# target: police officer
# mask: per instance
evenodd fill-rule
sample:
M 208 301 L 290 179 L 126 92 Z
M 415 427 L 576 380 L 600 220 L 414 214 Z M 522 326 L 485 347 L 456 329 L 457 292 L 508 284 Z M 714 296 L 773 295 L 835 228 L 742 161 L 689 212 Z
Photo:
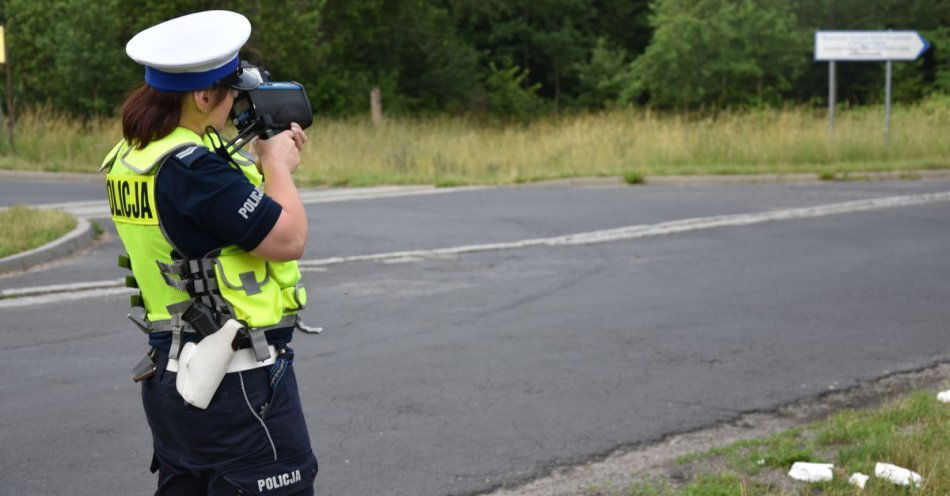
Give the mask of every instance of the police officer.
M 126 285 L 138 288 L 129 317 L 148 335 L 150 350 L 136 368 L 136 380 L 141 381 L 144 408 L 153 439 L 152 473 L 158 471 L 158 495 L 223 495 L 244 494 L 311 495 L 317 469 L 299 399 L 289 344 L 294 328 L 302 328 L 297 313 L 307 302 L 295 260 L 302 256 L 307 238 L 307 217 L 291 175 L 300 163 L 299 151 L 308 138 L 299 125 L 254 145 L 252 156 L 223 149 L 217 131 L 224 127 L 237 91 L 254 89 L 261 82 L 258 73 L 242 69 L 237 53 L 250 36 L 251 25 L 243 15 L 226 11 L 206 11 L 169 20 L 138 33 L 127 45 L 128 56 L 145 67 L 145 83 L 133 91 L 122 106 L 123 138 L 103 161 L 112 218 L 128 256 L 120 256 L 120 265 L 132 271 Z M 226 328 L 234 333 L 221 340 Z

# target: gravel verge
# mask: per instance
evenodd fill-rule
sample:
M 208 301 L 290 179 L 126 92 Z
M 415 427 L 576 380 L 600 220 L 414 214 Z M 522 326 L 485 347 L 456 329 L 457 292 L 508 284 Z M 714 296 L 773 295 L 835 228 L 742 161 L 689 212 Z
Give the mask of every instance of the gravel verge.
M 825 418 L 841 409 L 873 407 L 891 399 L 921 390 L 936 390 L 950 381 L 950 362 L 943 361 L 923 369 L 893 374 L 846 390 L 830 392 L 815 398 L 801 400 L 768 412 L 749 412 L 731 421 L 695 431 L 671 435 L 655 443 L 621 448 L 582 465 L 555 468 L 546 475 L 516 486 L 499 488 L 482 494 L 489 496 L 571 496 L 620 493 L 626 488 L 642 483 L 669 483 L 674 485 L 683 479 L 682 467 L 674 461 L 681 456 L 726 446 L 740 440 L 763 437 Z

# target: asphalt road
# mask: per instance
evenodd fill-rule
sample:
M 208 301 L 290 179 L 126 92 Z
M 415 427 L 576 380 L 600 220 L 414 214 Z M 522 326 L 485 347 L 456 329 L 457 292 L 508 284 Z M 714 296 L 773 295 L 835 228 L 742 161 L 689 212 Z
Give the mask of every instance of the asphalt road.
M 105 194 L 104 184 L 100 181 L 96 181 L 96 176 L 92 175 L 83 180 L 58 180 L 52 175 L 44 175 L 39 177 L 10 175 L 8 173 L 0 176 L 0 207 L 9 206 L 16 204 L 43 204 L 98 199 Z
M 304 273 L 314 301 L 304 316 L 328 329 L 322 337 L 295 337 L 296 367 L 314 446 L 321 463 L 317 492 L 326 495 L 440 495 L 473 493 L 544 472 L 552 466 L 582 461 L 620 446 L 648 441 L 873 378 L 950 359 L 946 336 L 950 313 L 950 202 L 941 202 L 575 246 L 534 246 L 401 261 L 340 263 Z M 143 337 L 124 320 L 126 296 L 116 295 L 0 309 L 0 494 L 150 494 L 155 480 L 147 471 L 151 443 L 129 369 L 144 350 Z M 950 191 L 950 182 L 919 182 L 687 187 L 533 187 L 485 189 L 435 195 L 308 205 L 312 237 L 307 259 L 522 240 L 688 218 L 757 212 L 890 196 Z M 0 277 L 0 289 L 122 277 L 112 263 L 119 244 L 111 240 L 73 260 L 33 273 Z M 69 184 L 43 183 L 34 198 L 89 199 L 82 193 L 55 193 Z M 0 205 L 11 185 L 0 181 Z

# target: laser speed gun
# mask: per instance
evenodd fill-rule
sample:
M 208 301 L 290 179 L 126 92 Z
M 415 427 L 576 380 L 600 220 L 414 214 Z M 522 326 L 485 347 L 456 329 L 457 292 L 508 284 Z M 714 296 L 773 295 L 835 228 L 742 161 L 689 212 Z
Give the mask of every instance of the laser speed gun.
M 267 71 L 257 67 L 246 65 L 241 68 L 245 77 L 256 74 L 260 82 L 255 88 L 240 91 L 234 102 L 230 115 L 232 121 L 238 131 L 238 135 L 225 147 L 232 150 L 239 149 L 254 137 L 266 139 L 290 128 L 294 121 L 306 130 L 313 122 L 312 108 L 303 85 L 296 82 L 271 82 Z

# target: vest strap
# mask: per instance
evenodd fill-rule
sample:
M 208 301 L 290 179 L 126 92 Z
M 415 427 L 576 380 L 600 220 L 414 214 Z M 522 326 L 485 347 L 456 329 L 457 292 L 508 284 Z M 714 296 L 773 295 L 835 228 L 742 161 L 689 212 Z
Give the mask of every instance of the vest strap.
M 167 285 L 193 296 L 202 295 L 216 291 L 219 287 L 213 273 L 215 259 L 204 258 L 200 259 L 192 259 L 170 264 L 166 264 L 160 261 L 156 261 L 163 279 Z
M 130 295 L 130 307 L 140 307 L 145 308 L 144 299 L 141 292 L 136 294 Z
M 180 325 L 172 328 L 172 341 L 171 346 L 169 352 L 169 359 L 178 359 L 181 349 L 182 343 L 181 334 L 182 334 Z
M 155 321 L 148 320 L 144 310 L 130 312 L 127 316 L 143 333 L 148 334 L 158 332 L 169 332 L 173 330 L 172 319 L 155 320 Z M 184 321 L 182 327 L 182 332 L 187 334 L 197 332 Z
M 212 279 L 195 279 L 190 286 L 185 289 L 191 294 L 193 293 L 196 294 L 208 293 L 216 290 L 219 288 L 216 280 Z
M 187 265 L 191 275 L 199 277 L 214 277 L 214 265 L 217 261 L 217 257 L 213 258 L 209 258 L 191 259 L 187 260 Z
M 145 312 L 144 311 L 139 314 L 130 313 L 126 316 L 144 333 L 147 334 L 152 331 L 150 329 L 149 323 L 144 317 Z
M 172 334 L 172 342 L 168 357 L 177 359 L 181 350 L 182 342 L 182 336 L 183 330 L 186 324 L 182 319 L 182 314 L 193 304 L 191 299 L 173 304 L 166 307 L 170 315 L 170 330 Z
M 128 270 L 132 270 L 130 257 L 127 255 L 121 254 L 118 256 L 117 263 L 118 267 Z
M 166 264 L 160 261 L 156 260 L 158 266 L 161 273 L 164 274 L 174 275 L 180 277 L 185 277 L 188 273 L 188 269 L 187 264 L 183 261 L 176 262 L 171 264 Z
M 267 342 L 265 336 L 265 331 L 260 328 L 250 329 L 249 328 L 248 333 L 255 356 L 256 360 L 260 362 L 270 358 Z

